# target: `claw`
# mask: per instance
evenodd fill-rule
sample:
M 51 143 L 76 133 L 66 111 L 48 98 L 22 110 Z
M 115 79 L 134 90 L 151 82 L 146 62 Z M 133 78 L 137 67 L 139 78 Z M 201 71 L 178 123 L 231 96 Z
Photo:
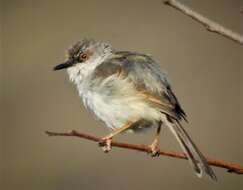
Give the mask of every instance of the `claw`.
M 151 151 L 151 157 L 159 157 L 160 155 L 159 151 L 157 150 L 153 151 Z
M 99 146 L 103 148 L 102 149 L 105 153 L 109 153 L 107 152 L 111 151 L 111 143 L 112 139 L 110 138 L 104 138 L 99 142 Z
M 156 144 L 152 144 L 151 146 L 150 144 L 150 148 L 151 150 L 149 154 L 152 156 L 150 157 L 156 157 L 160 156 L 160 154 L 158 146 Z

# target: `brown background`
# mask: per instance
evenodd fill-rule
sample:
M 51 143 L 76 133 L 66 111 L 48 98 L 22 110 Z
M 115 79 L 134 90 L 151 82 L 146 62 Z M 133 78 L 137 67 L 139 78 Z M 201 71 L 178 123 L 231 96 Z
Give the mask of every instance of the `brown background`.
M 151 54 L 161 63 L 161 67 L 168 72 L 175 91 L 188 115 L 190 122 L 186 127 L 196 143 L 205 154 L 209 156 L 243 164 L 242 140 L 243 136 L 242 123 L 243 94 L 242 87 L 243 82 L 242 51 L 242 46 L 220 36 L 208 32 L 196 22 L 176 11 L 163 5 L 160 0 L 151 1 L 147 0 L 120 1 L 116 0 L 58 1 L 2 0 L 0 5 L 1 9 L 0 30 L 1 92 L 0 117 L 1 125 L 0 136 L 1 154 L 0 158 L 2 182 L 0 189 L 9 190 L 44 190 L 116 189 L 120 190 L 127 189 L 189 189 L 230 189 L 239 190 L 243 188 L 243 177 L 226 173 L 225 170 L 214 168 L 219 180 L 217 184 L 207 178 L 199 179 L 194 175 L 188 163 L 184 161 L 163 157 L 153 159 L 142 153 L 114 148 L 110 154 L 104 154 L 94 143 L 83 140 L 67 138 L 50 138 L 43 134 L 45 130 L 63 131 L 75 129 L 101 136 L 107 134 L 107 130 L 89 114 L 85 110 L 81 103 L 74 86 L 69 82 L 66 72 L 53 72 L 52 67 L 64 59 L 64 51 L 69 45 L 83 37 L 92 37 L 110 42 L 115 48 L 123 50 L 133 50 Z M 238 12 L 243 4 L 242 0 L 232 0 L 196 1 L 188 0 L 183 2 L 211 18 L 236 31 L 243 33 L 243 16 Z M 129 134 L 116 137 L 122 141 L 141 143 L 151 143 L 153 132 L 148 133 L 137 135 Z M 161 138 L 161 147 L 167 149 L 180 150 L 177 143 L 168 130 L 164 129 Z

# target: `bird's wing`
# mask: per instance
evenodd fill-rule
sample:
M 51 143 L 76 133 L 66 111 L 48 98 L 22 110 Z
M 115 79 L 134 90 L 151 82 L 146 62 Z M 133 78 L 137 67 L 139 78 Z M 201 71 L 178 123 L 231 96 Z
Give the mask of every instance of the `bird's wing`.
M 124 77 L 129 79 L 133 84 L 138 93 L 146 99 L 150 103 L 160 108 L 162 113 L 163 112 L 173 117 L 179 121 L 183 117 L 186 121 L 186 116 L 170 86 L 165 74 L 161 72 L 159 65 L 149 56 L 142 54 L 135 53 L 131 52 L 127 52 L 117 52 L 109 59 L 105 61 L 101 64 L 95 69 L 95 74 L 96 78 L 105 78 L 116 73 L 118 77 Z

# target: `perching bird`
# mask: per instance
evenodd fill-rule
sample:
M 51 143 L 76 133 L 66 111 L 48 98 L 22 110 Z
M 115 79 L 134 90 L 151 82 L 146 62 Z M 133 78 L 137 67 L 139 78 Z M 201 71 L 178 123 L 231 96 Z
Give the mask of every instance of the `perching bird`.
M 68 58 L 65 62 L 56 66 L 54 70 L 66 69 L 71 80 L 76 84 L 79 94 L 82 98 L 85 107 L 91 110 L 108 128 L 112 129 L 111 133 L 103 138 L 101 144 L 106 152 L 110 151 L 112 138 L 116 135 L 127 130 L 138 131 L 142 131 L 148 128 L 156 128 L 157 132 L 154 140 L 150 146 L 152 155 L 155 156 L 158 152 L 158 143 L 160 130 L 162 125 L 169 128 L 179 142 L 182 148 L 186 154 L 197 175 L 201 177 L 204 171 L 214 180 L 218 179 L 202 154 L 196 146 L 180 123 L 182 119 L 186 120 L 186 115 L 173 92 L 165 74 L 161 72 L 159 65 L 149 56 L 144 54 L 126 51 L 117 51 L 113 49 L 111 45 L 103 42 L 99 42 L 94 40 L 84 39 L 73 45 L 68 51 Z

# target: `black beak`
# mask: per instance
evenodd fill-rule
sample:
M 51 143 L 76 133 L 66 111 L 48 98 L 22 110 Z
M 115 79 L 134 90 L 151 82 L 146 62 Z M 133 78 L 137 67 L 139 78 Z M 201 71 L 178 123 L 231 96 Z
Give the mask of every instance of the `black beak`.
M 65 69 L 74 65 L 74 61 L 72 60 L 67 60 L 67 61 L 58 65 L 53 68 L 53 70 L 56 70 L 54 71 L 58 70 Z

